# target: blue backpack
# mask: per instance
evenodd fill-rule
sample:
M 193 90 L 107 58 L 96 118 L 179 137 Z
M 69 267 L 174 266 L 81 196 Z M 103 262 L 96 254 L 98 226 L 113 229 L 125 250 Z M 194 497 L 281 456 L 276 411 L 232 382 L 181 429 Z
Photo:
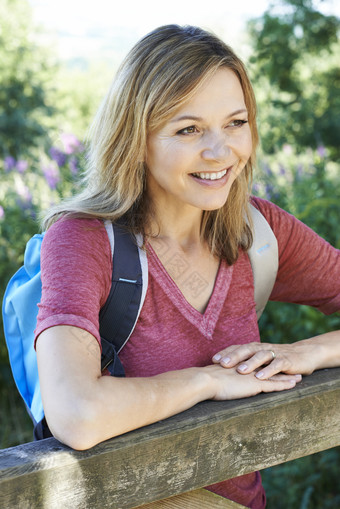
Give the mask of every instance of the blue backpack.
M 4 330 L 13 377 L 35 427 L 34 434 L 37 439 L 51 436 L 46 424 L 41 398 L 36 356 L 34 348 L 34 331 L 36 327 L 38 304 L 41 300 L 40 251 L 44 234 L 35 234 L 27 244 L 24 257 L 24 265 L 16 272 L 7 285 L 2 307 Z M 99 315 L 100 333 L 102 346 L 101 369 L 108 369 L 112 376 L 124 376 L 124 369 L 119 359 L 118 354 L 128 340 L 134 328 L 144 301 L 148 282 L 148 274 L 146 252 L 140 248 L 140 237 L 136 238 L 119 225 L 106 222 L 105 224 L 114 258 L 111 289 L 108 298 Z M 254 279 L 256 309 L 259 318 L 267 302 L 275 282 L 278 264 L 277 241 L 267 221 L 255 207 L 251 206 L 254 229 L 254 242 L 248 253 L 251 262 Z

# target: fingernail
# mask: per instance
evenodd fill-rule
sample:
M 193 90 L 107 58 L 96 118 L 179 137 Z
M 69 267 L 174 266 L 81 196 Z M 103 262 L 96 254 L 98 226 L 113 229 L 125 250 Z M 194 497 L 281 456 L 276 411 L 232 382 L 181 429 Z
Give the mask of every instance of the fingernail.
M 217 354 L 213 356 L 213 360 L 218 361 L 220 360 L 222 356 L 219 354 Z
M 227 365 L 229 364 L 231 359 L 228 357 L 226 357 L 222 359 L 221 363 L 225 364 L 223 365 Z
M 293 385 L 297 384 L 296 383 L 296 380 L 290 380 L 290 384 Z
M 258 378 L 262 379 L 264 377 L 264 373 L 262 371 L 257 373 L 254 375 Z
M 243 364 L 239 366 L 238 369 L 238 370 L 243 372 L 243 371 L 247 370 L 248 366 L 245 364 Z

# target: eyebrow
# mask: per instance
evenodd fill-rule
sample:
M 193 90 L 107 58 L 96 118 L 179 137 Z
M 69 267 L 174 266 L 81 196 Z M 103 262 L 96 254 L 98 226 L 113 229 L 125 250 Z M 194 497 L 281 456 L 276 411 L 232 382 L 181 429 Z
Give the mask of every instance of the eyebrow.
M 184 115 L 177 117 L 173 118 L 170 122 L 173 123 L 185 120 L 201 121 L 203 120 L 202 117 L 198 117 L 193 115 Z M 247 109 L 244 108 L 236 110 L 230 114 L 226 116 L 226 118 L 230 118 L 241 113 L 246 113 L 248 112 Z

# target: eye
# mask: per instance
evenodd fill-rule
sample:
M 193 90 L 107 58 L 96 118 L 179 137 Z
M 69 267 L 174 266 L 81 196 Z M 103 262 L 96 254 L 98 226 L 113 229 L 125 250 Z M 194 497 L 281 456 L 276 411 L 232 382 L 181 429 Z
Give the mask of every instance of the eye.
M 194 125 L 190 126 L 189 126 L 178 131 L 176 134 L 181 135 L 187 135 L 194 134 L 198 132 L 199 132 L 196 126 Z
M 246 120 L 236 119 L 232 121 L 226 126 L 229 127 L 241 127 L 245 124 L 248 123 L 248 120 Z

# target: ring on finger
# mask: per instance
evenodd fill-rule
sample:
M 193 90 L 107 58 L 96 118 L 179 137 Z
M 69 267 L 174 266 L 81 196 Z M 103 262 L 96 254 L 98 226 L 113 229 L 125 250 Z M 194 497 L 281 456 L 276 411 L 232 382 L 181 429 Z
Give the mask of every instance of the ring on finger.
M 274 351 L 272 350 L 270 350 L 270 352 L 272 356 L 272 360 L 274 360 L 276 357 L 276 355 Z

